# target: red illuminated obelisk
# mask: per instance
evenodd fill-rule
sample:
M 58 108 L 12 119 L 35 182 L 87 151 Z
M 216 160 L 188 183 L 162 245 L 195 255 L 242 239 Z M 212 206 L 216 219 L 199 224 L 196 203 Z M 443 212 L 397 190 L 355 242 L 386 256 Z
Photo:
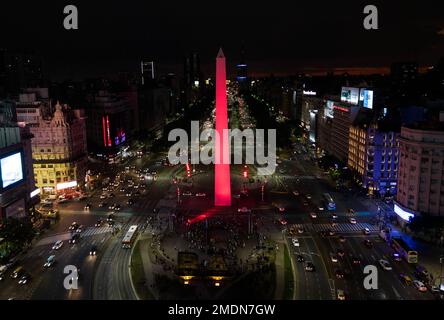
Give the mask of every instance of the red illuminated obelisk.
M 230 161 L 228 131 L 227 101 L 226 84 L 226 68 L 225 57 L 221 48 L 220 49 L 216 58 L 216 131 L 220 140 L 218 144 L 216 138 L 215 155 L 215 206 L 231 206 L 230 164 L 229 166 Z

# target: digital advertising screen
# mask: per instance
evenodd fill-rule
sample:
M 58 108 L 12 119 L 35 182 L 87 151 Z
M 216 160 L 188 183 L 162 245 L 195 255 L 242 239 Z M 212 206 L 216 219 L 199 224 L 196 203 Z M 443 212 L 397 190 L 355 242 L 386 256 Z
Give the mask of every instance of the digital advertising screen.
M 20 151 L 15 153 L 11 154 L 0 159 L 1 183 L 3 189 L 23 180 L 24 178 L 23 169 L 22 156 Z
M 373 91 L 371 90 L 364 90 L 363 93 L 363 105 L 365 108 L 372 109 L 373 107 Z
M 359 88 L 349 87 L 342 87 L 341 94 L 341 100 L 342 102 L 346 102 L 352 104 L 357 105 L 359 101 Z

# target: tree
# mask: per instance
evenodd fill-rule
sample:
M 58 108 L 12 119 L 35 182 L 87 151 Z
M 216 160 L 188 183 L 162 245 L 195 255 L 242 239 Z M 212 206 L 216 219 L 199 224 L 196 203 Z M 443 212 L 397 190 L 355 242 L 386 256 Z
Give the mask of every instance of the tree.
M 0 238 L 3 238 L 3 240 L 0 244 L 0 258 L 7 258 L 23 249 L 23 247 L 31 242 L 35 235 L 35 231 L 32 224 L 29 219 L 22 219 L 8 218 L 1 227 L 0 232 Z

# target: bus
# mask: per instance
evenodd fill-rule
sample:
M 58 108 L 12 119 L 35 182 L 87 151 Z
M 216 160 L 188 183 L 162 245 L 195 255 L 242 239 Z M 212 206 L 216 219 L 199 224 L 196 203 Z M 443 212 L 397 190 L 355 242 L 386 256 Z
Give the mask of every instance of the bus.
M 391 244 L 393 249 L 397 251 L 408 263 L 417 263 L 418 261 L 418 252 L 414 250 L 411 249 L 403 239 L 399 238 L 392 238 L 392 242 Z
M 131 248 L 137 235 L 137 231 L 138 227 L 137 225 L 132 225 L 124 237 L 122 241 L 122 248 L 126 249 Z
M 323 194 L 323 199 L 325 207 L 329 210 L 331 211 L 336 210 L 336 206 L 334 201 L 330 194 L 326 193 Z

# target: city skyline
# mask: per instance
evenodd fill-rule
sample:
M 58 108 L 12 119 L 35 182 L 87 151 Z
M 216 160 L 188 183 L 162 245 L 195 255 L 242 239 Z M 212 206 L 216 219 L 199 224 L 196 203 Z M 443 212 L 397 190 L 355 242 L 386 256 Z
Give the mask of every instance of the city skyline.
M 233 63 L 228 68 L 229 75 L 233 74 L 235 63 L 241 59 L 241 48 L 245 47 L 245 55 L 252 75 L 293 74 L 309 69 L 333 70 L 337 68 L 351 68 L 367 72 L 365 68 L 388 68 L 393 61 L 416 61 L 424 68 L 436 62 L 444 53 L 443 38 L 444 20 L 435 4 L 424 3 L 420 9 L 404 2 L 401 7 L 393 3 L 375 3 L 379 11 L 379 30 L 366 30 L 362 29 L 363 6 L 355 1 L 338 4 L 297 3 L 272 6 L 258 5 L 252 9 L 246 4 L 227 3 L 224 7 L 214 11 L 209 5 L 163 4 L 150 4 L 136 3 L 131 6 L 121 6 L 116 2 L 109 2 L 105 5 L 78 1 L 80 26 L 78 30 L 68 31 L 63 29 L 63 4 L 27 4 L 28 11 L 19 10 L 23 6 L 18 2 L 2 4 L 1 30 L 10 30 L 4 33 L 2 47 L 9 49 L 31 49 L 42 55 L 49 73 L 56 80 L 73 79 L 114 74 L 121 71 L 136 71 L 142 59 L 154 60 L 168 72 L 181 73 L 182 66 L 176 62 L 191 52 L 198 52 L 202 60 L 202 69 L 211 77 L 215 71 L 211 68 L 212 54 L 222 45 Z M 22 18 L 20 22 L 13 18 L 19 11 Z M 201 37 L 207 38 L 205 44 L 200 41 Z

